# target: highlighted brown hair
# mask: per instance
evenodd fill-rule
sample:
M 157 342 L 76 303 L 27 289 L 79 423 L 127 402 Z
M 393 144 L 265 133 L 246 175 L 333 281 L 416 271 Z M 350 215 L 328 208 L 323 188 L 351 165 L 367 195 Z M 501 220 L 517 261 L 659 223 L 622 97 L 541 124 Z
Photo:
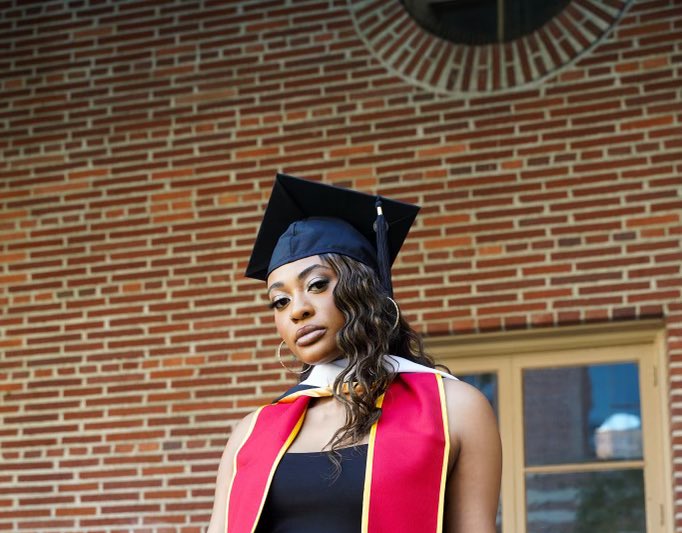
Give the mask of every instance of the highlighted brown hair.
M 382 364 L 382 356 L 386 354 L 397 355 L 433 368 L 435 362 L 424 351 L 421 339 L 401 315 L 396 328 L 396 308 L 388 298 L 375 272 L 364 264 L 340 254 L 322 254 L 321 259 L 333 269 L 338 277 L 334 292 L 335 304 L 345 317 L 345 324 L 337 334 L 337 343 L 344 357 L 348 359 L 348 365 L 334 381 L 333 396 L 344 405 L 346 412 L 346 423 L 334 434 L 328 445 L 333 453 L 331 458 L 335 465 L 339 467 L 337 450 L 342 447 L 357 444 L 369 431 L 373 423 L 379 419 L 382 410 L 375 406 L 377 400 L 395 377 L 395 373 Z M 352 387 L 349 394 L 342 394 L 342 386 L 345 381 L 359 385 L 359 391 Z

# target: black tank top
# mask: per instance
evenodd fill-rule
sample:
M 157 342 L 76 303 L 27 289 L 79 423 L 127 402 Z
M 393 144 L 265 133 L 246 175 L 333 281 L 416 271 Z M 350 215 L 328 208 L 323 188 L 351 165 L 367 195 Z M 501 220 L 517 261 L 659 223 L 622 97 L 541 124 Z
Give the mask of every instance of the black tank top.
M 358 533 L 361 529 L 363 489 L 367 454 L 367 444 L 339 449 L 341 460 L 341 473 L 334 479 L 334 467 L 326 452 L 294 453 L 285 453 L 275 472 L 257 528 L 255 533 Z

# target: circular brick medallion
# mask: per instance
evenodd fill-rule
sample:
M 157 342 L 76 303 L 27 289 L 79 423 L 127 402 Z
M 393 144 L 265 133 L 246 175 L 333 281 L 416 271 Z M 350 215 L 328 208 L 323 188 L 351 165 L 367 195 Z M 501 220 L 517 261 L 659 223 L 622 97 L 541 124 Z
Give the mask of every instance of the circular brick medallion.
M 480 45 L 457 44 L 442 39 L 428 32 L 413 19 L 399 0 L 348 0 L 348 5 L 358 32 L 375 57 L 393 72 L 410 82 L 440 93 L 479 93 L 494 92 L 532 85 L 552 75 L 573 62 L 602 39 L 620 18 L 632 0 L 572 0 L 563 11 L 533 33 L 507 43 Z

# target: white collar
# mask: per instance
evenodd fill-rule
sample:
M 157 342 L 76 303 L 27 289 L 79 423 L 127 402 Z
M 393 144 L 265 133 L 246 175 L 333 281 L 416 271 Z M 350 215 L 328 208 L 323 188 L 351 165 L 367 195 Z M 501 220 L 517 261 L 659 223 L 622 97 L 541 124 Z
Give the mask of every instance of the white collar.
M 307 379 L 300 383 L 300 385 L 308 385 L 316 387 L 328 387 L 333 385 L 335 379 L 348 364 L 348 359 L 338 359 L 329 363 L 324 363 L 315 365 Z M 445 372 L 419 364 L 404 358 L 393 355 L 386 355 L 383 359 L 385 367 L 392 370 L 397 373 L 407 372 L 426 373 L 434 373 L 439 374 L 448 379 L 458 379 L 453 376 Z

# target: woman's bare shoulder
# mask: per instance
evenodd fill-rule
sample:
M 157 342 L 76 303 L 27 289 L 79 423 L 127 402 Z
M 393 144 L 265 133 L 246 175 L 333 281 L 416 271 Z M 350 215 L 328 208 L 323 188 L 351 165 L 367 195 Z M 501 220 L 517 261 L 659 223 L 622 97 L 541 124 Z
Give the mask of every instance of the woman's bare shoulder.
M 502 456 L 501 445 L 496 416 L 487 398 L 476 388 L 462 381 L 447 380 L 444 384 L 448 414 L 449 431 L 452 443 L 449 465 L 448 485 L 446 491 L 446 513 L 447 531 L 495 531 L 495 519 L 499 494 Z
M 247 414 L 235 425 L 223 451 L 216 478 L 216 484 L 212 514 L 207 533 L 216 533 L 225 531 L 224 521 L 229 485 L 232 478 L 234 458 L 241 444 L 247 436 L 255 420 L 259 409 Z
M 490 405 L 486 397 L 477 389 L 471 385 L 463 381 L 452 379 L 444 379 L 443 382 L 448 408 L 453 408 L 457 410 L 464 409 L 475 408 L 473 409 L 489 408 Z
M 250 412 L 237 422 L 233 429 L 228 442 L 228 447 L 231 443 L 239 445 L 245 436 L 246 436 L 255 420 L 256 417 L 260 411 L 260 408 Z
M 444 386 L 448 416 L 449 430 L 453 443 L 459 446 L 463 440 L 476 440 L 482 433 L 486 434 L 497 433 L 497 420 L 489 401 L 478 389 L 462 381 L 448 379 L 444 381 Z

